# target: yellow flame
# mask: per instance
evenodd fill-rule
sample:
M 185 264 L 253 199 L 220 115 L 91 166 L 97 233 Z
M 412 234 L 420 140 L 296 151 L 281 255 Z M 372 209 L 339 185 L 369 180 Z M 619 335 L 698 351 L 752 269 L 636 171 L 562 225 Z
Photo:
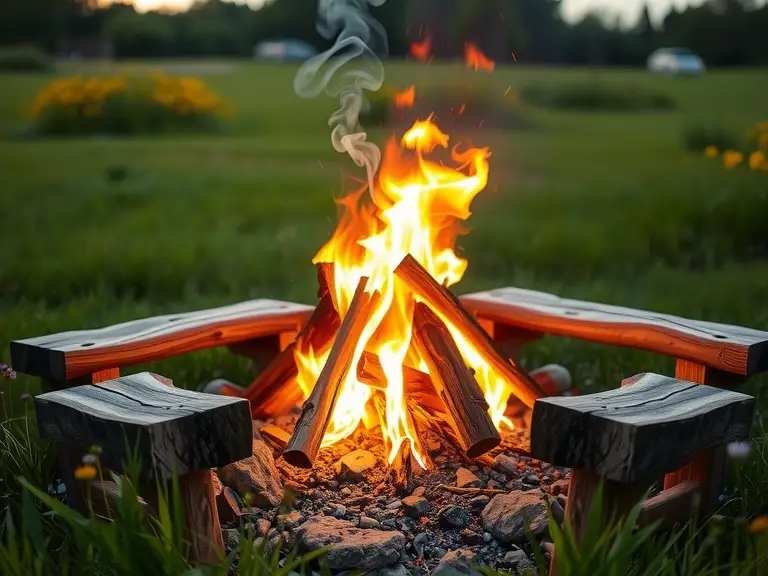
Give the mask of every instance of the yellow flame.
M 381 298 L 365 328 L 352 360 L 351 368 L 341 388 L 338 400 L 322 444 L 328 446 L 352 433 L 365 416 L 365 405 L 371 397 L 371 389 L 357 380 L 356 367 L 364 350 L 377 355 L 386 378 L 386 421 L 381 431 L 389 447 L 389 462 L 393 461 L 402 442 L 409 438 L 416 459 L 423 467 L 423 459 L 414 440 L 415 432 L 409 428 L 404 394 L 403 365 L 427 367 L 411 344 L 412 317 L 417 297 L 394 276 L 394 270 L 406 254 L 412 254 L 441 285 L 449 286 L 458 282 L 466 271 L 467 261 L 457 256 L 454 250 L 455 240 L 462 230 L 459 224 L 470 216 L 470 203 L 487 185 L 490 152 L 487 148 L 451 149 L 452 167 L 424 158 L 439 148 L 448 149 L 449 138 L 430 118 L 415 123 L 403 136 L 400 143 L 389 141 L 377 179 L 374 195 L 363 194 L 364 190 L 340 200 L 342 215 L 333 237 L 319 250 L 312 262 L 334 262 L 333 301 L 341 317 L 346 314 L 360 277 L 369 276 L 372 288 L 381 292 Z M 497 426 L 504 422 L 504 408 L 511 392 L 508 383 L 498 376 L 454 327 L 448 326 L 468 365 L 472 366 L 489 404 L 491 417 Z M 328 351 L 310 351 L 307 355 L 297 352 L 298 381 L 305 395 L 309 394 L 328 356 Z

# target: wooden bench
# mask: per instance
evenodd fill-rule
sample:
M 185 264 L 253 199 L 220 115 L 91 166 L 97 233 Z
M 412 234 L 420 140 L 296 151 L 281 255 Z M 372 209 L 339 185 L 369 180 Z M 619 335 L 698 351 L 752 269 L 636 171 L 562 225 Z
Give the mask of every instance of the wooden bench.
M 515 288 L 502 288 L 461 296 L 462 304 L 474 314 L 494 338 L 501 341 L 510 340 L 515 347 L 546 334 L 571 337 L 610 345 L 625 346 L 660 353 L 676 358 L 675 377 L 681 380 L 727 388 L 743 382 L 751 376 L 768 370 L 768 332 L 728 325 L 687 319 L 671 315 L 561 298 L 551 294 Z M 703 510 L 714 510 L 722 487 L 725 469 L 722 448 L 704 451 L 679 470 L 669 472 L 665 477 L 664 488 L 668 489 L 689 481 L 701 486 Z
M 248 402 L 244 399 L 200 393 L 173 387 L 167 379 L 145 372 L 110 380 L 39 394 L 34 400 L 38 425 L 42 438 L 56 443 L 61 450 L 81 453 L 96 445 L 101 448 L 100 463 L 114 472 L 124 473 L 123 465 L 131 456 L 138 459 L 140 478 L 134 478 L 146 502 L 156 511 L 157 481 L 166 485 L 177 474 L 185 520 L 185 538 L 189 544 L 188 556 L 194 561 L 214 562 L 224 550 L 211 469 L 249 457 L 252 453 L 252 423 Z M 68 494 L 76 493 L 75 486 L 69 485 Z
M 533 409 L 531 436 L 531 456 L 553 464 L 572 468 L 566 508 L 566 517 L 578 542 L 586 531 L 588 515 L 599 485 L 603 485 L 602 502 L 605 519 L 625 516 L 644 495 L 659 476 L 679 468 L 707 449 L 748 438 L 756 399 L 744 394 L 650 373 L 641 375 L 629 385 L 605 392 L 576 397 L 554 397 L 537 400 Z M 695 482 L 685 482 L 662 492 L 645 503 L 646 520 L 688 520 L 695 511 L 692 495 L 699 489 Z

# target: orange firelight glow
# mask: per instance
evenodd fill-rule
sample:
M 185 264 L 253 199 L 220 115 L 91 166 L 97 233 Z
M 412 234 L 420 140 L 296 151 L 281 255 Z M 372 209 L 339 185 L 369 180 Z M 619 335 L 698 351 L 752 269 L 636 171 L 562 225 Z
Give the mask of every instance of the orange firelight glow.
M 401 92 L 397 92 L 394 97 L 396 107 L 401 109 L 406 108 L 412 108 L 414 104 L 415 98 L 415 89 L 414 85 L 412 85 L 405 90 Z
M 410 428 L 404 395 L 403 366 L 408 365 L 428 372 L 428 368 L 411 342 L 413 313 L 417 298 L 393 273 L 406 254 L 412 254 L 441 285 L 449 286 L 458 283 L 468 264 L 454 252 L 455 239 L 462 233 L 461 222 L 470 216 L 470 203 L 487 185 L 490 151 L 486 148 L 451 149 L 451 162 L 439 163 L 426 158 L 448 147 L 449 137 L 440 130 L 431 117 L 413 124 L 398 143 L 394 138 L 387 145 L 373 195 L 361 190 L 340 200 L 341 218 L 332 238 L 315 255 L 313 262 L 334 262 L 333 302 L 342 318 L 347 312 L 361 276 L 370 277 L 370 286 L 382 294 L 366 326 L 350 364 L 356 367 L 364 350 L 377 355 L 386 377 L 386 421 L 380 424 L 389 449 L 389 463 L 393 461 L 402 442 L 409 440 L 416 460 L 424 467 L 424 460 L 414 440 L 416 432 Z M 344 379 L 322 446 L 328 446 L 350 435 L 366 415 L 366 404 L 371 398 L 371 388 L 358 381 L 356 371 L 352 368 Z M 497 427 L 505 421 L 504 410 L 511 391 L 509 384 L 495 373 L 457 330 L 448 323 L 449 329 L 467 364 L 475 370 L 476 377 L 490 407 L 489 414 Z M 329 354 L 329 348 L 311 352 L 305 355 L 297 351 L 298 381 L 305 395 L 309 394 Z
M 410 53 L 417 59 L 421 61 L 426 61 L 430 58 L 431 52 L 431 37 L 427 34 L 423 40 L 419 42 L 413 42 L 410 47 Z
M 465 45 L 465 61 L 468 67 L 472 68 L 476 71 L 480 69 L 491 71 L 495 70 L 495 62 L 487 57 L 478 47 L 471 43 L 467 42 Z

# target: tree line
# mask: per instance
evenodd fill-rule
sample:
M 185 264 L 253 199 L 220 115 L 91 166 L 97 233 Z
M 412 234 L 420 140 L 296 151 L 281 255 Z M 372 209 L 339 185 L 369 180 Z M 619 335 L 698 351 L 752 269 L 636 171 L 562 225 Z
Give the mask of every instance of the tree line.
M 646 7 L 637 23 L 627 26 L 591 13 L 577 23 L 567 23 L 560 17 L 560 0 L 391 0 L 371 10 L 388 32 L 390 57 L 406 57 L 412 43 L 430 37 L 432 57 L 439 59 L 460 57 L 466 41 L 472 41 L 494 60 L 552 64 L 638 66 L 644 64 L 650 52 L 659 47 L 685 47 L 699 54 L 709 66 L 750 66 L 768 64 L 768 5 L 757 0 L 710 0 L 699 6 L 669 11 L 659 23 L 653 24 Z M 139 14 L 130 5 L 114 4 L 102 8 L 97 0 L 28 0 L 0 3 L 0 45 L 34 44 L 54 54 L 73 39 L 100 40 L 108 42 L 117 58 L 135 58 L 204 56 L 249 57 L 258 42 L 278 38 L 297 38 L 323 50 L 329 43 L 315 31 L 317 0 L 273 0 L 259 10 L 220 0 L 199 0 L 187 11 L 176 14 L 154 12 Z

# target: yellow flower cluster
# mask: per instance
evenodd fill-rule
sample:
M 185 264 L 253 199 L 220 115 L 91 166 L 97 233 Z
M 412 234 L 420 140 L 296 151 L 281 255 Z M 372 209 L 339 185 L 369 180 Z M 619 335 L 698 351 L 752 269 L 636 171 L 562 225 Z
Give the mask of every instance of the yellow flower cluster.
M 103 113 L 105 103 L 116 96 L 134 99 L 143 104 L 152 103 L 177 116 L 205 115 L 222 116 L 228 112 L 219 95 L 208 88 L 201 80 L 191 77 L 174 77 L 159 73 L 153 73 L 148 76 L 124 74 L 102 77 L 90 77 L 76 76 L 59 79 L 46 86 L 36 97 L 33 103 L 31 113 L 36 118 L 52 110 L 66 110 L 70 115 L 95 117 Z
M 753 150 L 745 157 L 744 153 L 733 150 L 725 150 L 721 151 L 715 146 L 709 146 L 705 148 L 704 153 L 706 157 L 714 159 L 720 157 L 725 168 L 730 170 L 740 165 L 746 161 L 750 169 L 754 171 L 768 172 L 768 122 L 761 122 L 748 132 L 747 136 Z

